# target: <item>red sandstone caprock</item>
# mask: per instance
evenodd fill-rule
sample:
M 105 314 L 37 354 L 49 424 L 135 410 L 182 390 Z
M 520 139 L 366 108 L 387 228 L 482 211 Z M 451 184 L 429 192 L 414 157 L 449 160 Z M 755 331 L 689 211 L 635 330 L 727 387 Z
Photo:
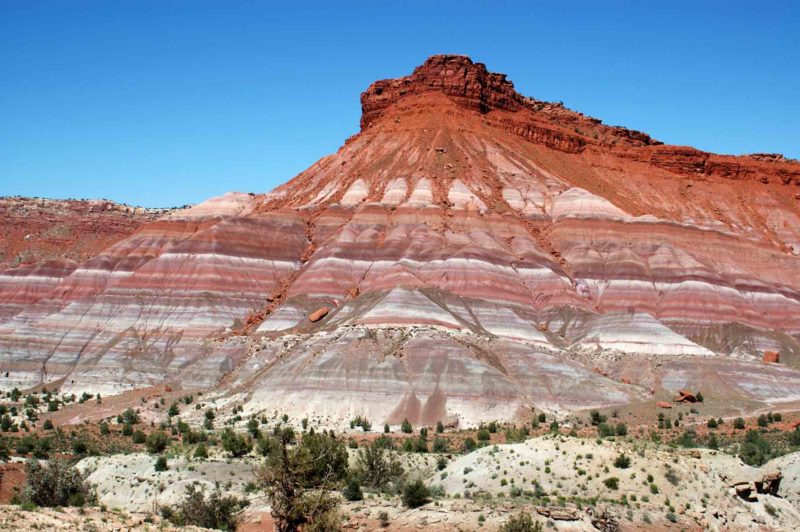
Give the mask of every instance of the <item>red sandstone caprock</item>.
M 765 351 L 763 356 L 762 363 L 780 363 L 780 353 L 775 351 Z
M 323 318 L 329 313 L 330 309 L 327 307 L 321 307 L 309 315 L 309 321 L 313 322 L 317 322 Z
M 670 403 L 662 401 L 659 401 L 657 404 L 658 407 L 666 409 L 671 409 L 672 407 L 672 405 Z

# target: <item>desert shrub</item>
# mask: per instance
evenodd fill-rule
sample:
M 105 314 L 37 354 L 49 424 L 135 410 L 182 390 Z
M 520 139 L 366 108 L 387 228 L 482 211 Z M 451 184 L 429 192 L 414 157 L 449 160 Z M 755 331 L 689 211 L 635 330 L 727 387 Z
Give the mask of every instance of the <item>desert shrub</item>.
M 385 424 L 384 427 L 384 433 L 387 434 L 391 432 L 388 424 Z
M 596 410 L 592 410 L 590 413 L 590 421 L 593 426 L 598 426 L 606 421 L 606 416 L 600 414 L 600 412 Z
M 146 438 L 145 443 L 147 452 L 154 454 L 162 453 L 170 443 L 170 438 L 164 431 L 156 431 L 149 434 Z
M 499 528 L 499 532 L 542 532 L 542 523 L 534 522 L 530 514 L 526 512 L 520 512 L 518 515 L 510 517 L 508 521 Z
M 436 453 L 442 453 L 449 452 L 449 446 L 448 441 L 444 438 L 438 437 L 434 439 L 432 451 Z
M 381 511 L 378 517 L 380 524 L 382 528 L 386 528 L 389 526 L 390 522 L 388 512 L 384 511 Z
M 101 422 L 99 426 L 101 436 L 102 435 L 106 435 L 110 434 L 110 429 L 108 423 L 104 422 Z
M 759 427 L 766 427 L 768 424 L 768 419 L 766 415 L 763 414 L 758 417 L 757 422 Z
M 743 418 L 739 417 L 734 420 L 733 425 L 735 429 L 744 429 L 745 427 L 745 422 Z
M 546 422 L 546 416 L 543 412 L 538 415 L 538 422 L 542 423 Z
M 707 427 L 711 429 L 714 429 L 718 427 L 717 419 L 711 418 L 707 421 Z
M 417 480 L 408 484 L 403 488 L 402 497 L 402 501 L 405 506 L 409 508 L 417 508 L 429 502 L 430 500 L 430 492 L 427 486 L 420 480 Z
M 610 478 L 606 478 L 603 482 L 605 486 L 609 489 L 614 490 L 618 490 L 619 480 L 617 477 L 608 477 Z
M 45 507 L 71 506 L 82 506 L 95 500 L 94 494 L 79 471 L 64 460 L 56 459 L 50 460 L 46 466 L 34 459 L 26 463 L 26 480 L 20 494 L 20 501 Z
M 73 453 L 77 455 L 81 455 L 87 453 L 88 447 L 85 441 L 79 439 L 73 441 L 72 446 Z
M 489 431 L 484 428 L 482 428 L 477 431 L 476 436 L 477 440 L 482 442 L 489 441 L 491 436 Z
M 616 425 L 616 435 L 619 436 L 626 436 L 628 431 L 627 428 L 626 424 L 621 422 Z
M 601 422 L 597 427 L 598 435 L 600 438 L 613 436 L 615 435 L 615 431 L 613 427 L 605 422 Z
M 679 446 L 686 448 L 692 448 L 697 447 L 697 435 L 694 430 L 690 429 L 684 431 L 679 437 L 675 439 L 674 443 Z
M 617 468 L 622 469 L 626 469 L 630 467 L 630 458 L 626 454 L 622 453 L 615 458 L 613 465 Z
M 437 421 L 436 428 L 436 433 L 438 434 L 442 434 L 444 431 L 444 427 L 441 421 Z
M 161 472 L 169 470 L 168 469 L 168 465 L 166 457 L 162 456 L 159 456 L 156 461 L 154 467 L 155 471 L 157 472 Z
M 207 498 L 203 491 L 194 485 L 188 485 L 184 500 L 175 507 L 162 510 L 162 515 L 167 517 L 171 522 L 178 526 L 195 526 L 230 531 L 236 530 L 237 514 L 248 505 L 247 500 L 232 496 L 224 496 L 218 487 Z
M 180 409 L 177 403 L 172 403 L 168 410 L 168 415 L 169 417 L 173 417 L 179 415 L 180 411 Z
M 138 430 L 133 433 L 132 438 L 132 442 L 136 444 L 141 444 L 146 442 L 146 436 L 144 432 L 140 430 Z
M 474 451 L 477 447 L 476 443 L 471 437 L 467 437 L 463 442 L 462 447 L 463 451 L 467 453 Z
M 194 458 L 199 459 L 203 459 L 208 458 L 208 454 L 206 445 L 202 443 L 195 448 L 193 455 Z
M 44 423 L 43 425 L 43 429 L 46 430 L 51 430 L 54 428 L 51 420 L 47 419 Z
M 118 417 L 117 422 L 130 425 L 138 424 L 140 422 L 140 418 L 137 412 L 135 412 L 132 408 L 128 408 Z
M 351 501 L 358 501 L 363 500 L 363 494 L 359 480 L 355 477 L 351 477 L 348 481 L 345 487 L 342 491 L 342 494 L 346 500 Z
M 404 419 L 401 425 L 401 432 L 409 434 L 413 432 L 413 428 L 409 421 L 406 419 Z
M 760 466 L 775 456 L 772 448 L 769 442 L 756 430 L 749 430 L 745 436 L 745 440 L 741 445 L 739 451 L 740 458 L 747 464 L 753 466 Z
M 557 421 L 553 421 L 549 426 L 550 432 L 556 433 L 559 429 L 559 425 Z
M 222 448 L 232 457 L 236 458 L 241 457 L 249 453 L 253 447 L 253 443 L 250 437 L 240 434 L 238 434 L 229 428 L 227 428 L 222 432 L 221 440 Z

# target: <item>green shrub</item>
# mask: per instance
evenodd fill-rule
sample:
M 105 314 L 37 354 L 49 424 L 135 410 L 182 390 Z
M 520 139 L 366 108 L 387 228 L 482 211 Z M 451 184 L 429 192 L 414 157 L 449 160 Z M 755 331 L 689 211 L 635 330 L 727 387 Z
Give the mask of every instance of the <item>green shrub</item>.
M 129 437 L 133 435 L 133 427 L 129 424 L 124 424 L 122 430 L 122 434 L 123 436 L 127 436 Z
M 50 419 L 46 419 L 43 425 L 43 429 L 46 430 L 51 430 L 54 428 L 53 425 L 52 421 Z
M 154 454 L 162 453 L 170 443 L 170 438 L 164 431 L 156 431 L 147 435 L 145 443 L 147 452 Z
M 613 465 L 617 468 L 622 469 L 626 469 L 630 467 L 630 458 L 626 454 L 622 453 L 615 458 Z
M 160 472 L 167 471 L 168 469 L 168 465 L 166 457 L 162 456 L 159 456 L 156 461 L 154 467 L 156 472 Z
M 146 436 L 144 432 L 140 430 L 138 430 L 133 433 L 132 438 L 132 442 L 136 444 L 142 444 L 146 442 Z
M 482 428 L 477 431 L 477 432 L 476 436 L 478 440 L 483 442 L 491 440 L 490 439 L 490 433 L 487 429 L 483 428 Z
M 542 532 L 542 523 L 534 522 L 530 514 L 521 511 L 518 515 L 510 517 L 508 521 L 499 528 L 499 532 Z
M 252 450 L 253 444 L 251 439 L 247 436 L 235 433 L 234 431 L 227 427 L 223 432 L 221 439 L 222 446 L 225 451 L 228 452 L 230 457 L 241 457 L 247 454 Z
M 200 443 L 195 449 L 193 455 L 194 459 L 204 459 L 208 458 L 208 454 L 206 444 Z
M 711 429 L 714 429 L 718 427 L 717 419 L 711 418 L 707 421 L 707 427 Z
M 406 419 L 404 419 L 401 425 L 401 432 L 409 434 L 413 432 L 413 428 L 409 421 Z
M 20 501 L 46 507 L 73 506 L 81 506 L 94 502 L 95 496 L 81 474 L 77 469 L 60 459 L 52 459 L 46 466 L 35 460 L 29 461 L 26 465 L 26 479 L 20 494 Z
M 346 500 L 351 501 L 358 501 L 363 500 L 363 493 L 361 489 L 361 486 L 357 478 L 351 477 L 348 481 L 345 487 L 342 492 L 342 494 Z
M 237 521 L 236 517 L 240 510 L 248 505 L 247 500 L 232 496 L 223 496 L 218 487 L 206 498 L 204 492 L 191 483 L 187 488 L 184 500 L 174 508 L 162 508 L 162 515 L 168 518 L 171 522 L 180 527 L 193 526 L 232 531 L 236 529 Z
M 610 478 L 606 478 L 603 482 L 606 487 L 612 490 L 618 490 L 619 480 L 617 477 L 608 477 Z
M 403 488 L 402 497 L 402 501 L 405 506 L 409 508 L 417 508 L 429 502 L 430 500 L 430 492 L 426 485 L 421 480 L 417 480 L 408 484 Z
M 463 451 L 468 453 L 473 451 L 477 448 L 477 444 L 476 443 L 471 437 L 467 437 L 463 442 L 462 447 Z M 798 435 L 800 435 L 800 432 L 798 432 Z
M 743 418 L 739 417 L 734 420 L 734 421 L 733 425 L 735 429 L 744 429 L 745 427 L 745 422 Z

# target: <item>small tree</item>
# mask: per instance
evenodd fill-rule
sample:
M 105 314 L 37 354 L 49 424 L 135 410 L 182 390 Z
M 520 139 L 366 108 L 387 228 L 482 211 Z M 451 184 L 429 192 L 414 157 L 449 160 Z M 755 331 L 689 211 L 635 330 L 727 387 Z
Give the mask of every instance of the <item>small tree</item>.
M 360 449 L 356 458 L 355 473 L 364 485 L 373 488 L 379 489 L 384 487 L 388 484 L 400 480 L 404 473 L 404 471 L 398 460 L 385 448 L 375 441 L 369 445 L 365 445 Z
M 140 423 L 140 418 L 137 412 L 136 412 L 131 408 L 127 408 L 123 413 L 118 421 L 122 423 L 132 425 Z
M 384 433 L 388 434 L 389 432 L 390 434 L 390 428 L 388 424 L 385 424 L 384 427 Z
M 180 411 L 180 409 L 177 403 L 172 403 L 168 410 L 168 415 L 169 417 L 173 417 L 179 415 Z
M 277 429 L 274 438 L 273 451 L 269 453 L 265 464 L 258 472 L 257 476 L 265 491 L 278 532 L 295 532 L 301 527 L 312 529 L 323 529 L 327 526 L 334 526 L 337 520 L 337 499 L 330 494 L 345 475 L 346 469 L 340 465 L 346 462 L 346 450 L 342 444 L 327 434 L 312 435 L 307 433 L 297 446 L 289 446 L 294 440 L 294 432 L 289 428 Z M 311 440 L 309 436 L 331 440 L 326 442 Z
M 21 501 L 47 507 L 70 506 L 81 506 L 94 501 L 95 497 L 80 472 L 63 460 L 57 459 L 50 460 L 46 467 L 35 459 L 29 461 L 26 465 L 26 480 L 20 494 Z
M 134 431 L 133 430 L 132 425 L 128 424 L 124 424 L 123 426 L 122 433 L 123 436 L 128 436 L 128 437 L 132 436 Z
M 714 429 L 718 427 L 717 419 L 711 418 L 707 421 L 707 427 L 711 429 Z
M 406 485 L 403 490 L 402 495 L 402 501 L 405 506 L 409 508 L 417 508 L 429 502 L 430 500 L 430 492 L 427 486 L 420 480 L 417 480 Z
M 744 429 L 745 427 L 745 422 L 743 418 L 739 417 L 734 420 L 734 421 L 733 425 L 735 429 Z
M 439 434 L 443 433 L 444 431 L 444 427 L 441 421 L 437 421 L 436 428 L 436 433 Z
M 406 419 L 404 419 L 401 425 L 401 432 L 409 434 L 413 432 L 413 428 L 409 421 Z

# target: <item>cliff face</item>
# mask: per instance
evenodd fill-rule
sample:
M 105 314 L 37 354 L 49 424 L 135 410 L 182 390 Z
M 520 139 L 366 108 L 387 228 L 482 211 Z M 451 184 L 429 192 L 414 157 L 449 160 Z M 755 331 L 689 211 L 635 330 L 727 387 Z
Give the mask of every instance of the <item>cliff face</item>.
M 264 195 L 230 194 L 160 218 L 71 270 L 49 277 L 28 267 L 0 275 L 0 291 L 27 302 L 6 308 L 0 320 L 0 384 L 8 388 L 57 381 L 66 389 L 113 393 L 157 383 L 247 392 L 251 411 L 267 406 L 298 415 L 313 413 L 343 418 L 362 412 L 374 420 L 424 422 L 510 418 L 531 407 L 561 410 L 668 398 L 674 388 L 703 388 L 735 405 L 739 399 L 754 407 L 800 399 L 800 373 L 785 365 L 761 364 L 763 350 L 777 351 L 788 366 L 800 363 L 800 165 L 773 155 L 722 156 L 661 144 L 643 133 L 608 125 L 561 106 L 517 95 L 510 81 L 463 56 L 433 56 L 408 77 L 375 82 L 362 95 L 362 131 L 289 182 Z

